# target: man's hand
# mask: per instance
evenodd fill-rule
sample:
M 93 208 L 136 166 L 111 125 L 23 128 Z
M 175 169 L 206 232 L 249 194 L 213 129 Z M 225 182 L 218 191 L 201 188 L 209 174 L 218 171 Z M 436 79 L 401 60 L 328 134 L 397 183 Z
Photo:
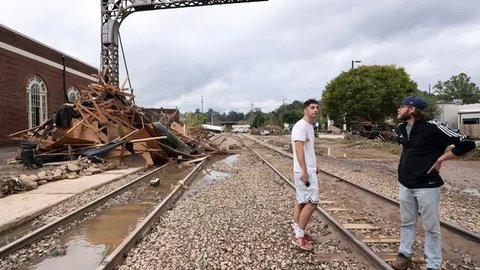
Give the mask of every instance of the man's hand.
M 303 181 L 305 183 L 307 183 L 308 179 L 308 175 L 306 171 L 307 170 L 303 170 L 301 171 L 300 180 Z
M 430 169 L 426 172 L 429 173 L 434 169 L 438 170 L 437 171 L 437 172 L 441 172 L 440 171 L 443 161 L 449 160 L 454 158 L 455 156 L 450 149 L 449 151 L 445 153 L 437 159 Z
M 438 159 L 427 172 L 428 174 L 434 169 L 438 172 L 440 172 L 441 167 L 443 162 L 443 160 Z

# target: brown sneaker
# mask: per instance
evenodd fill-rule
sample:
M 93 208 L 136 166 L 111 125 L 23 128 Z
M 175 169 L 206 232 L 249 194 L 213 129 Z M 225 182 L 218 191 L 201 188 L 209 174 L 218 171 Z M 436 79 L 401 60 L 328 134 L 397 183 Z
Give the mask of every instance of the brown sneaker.
M 304 238 L 306 237 L 294 237 L 291 242 L 303 250 L 309 251 L 313 250 L 313 246 Z
M 404 255 L 400 253 L 397 257 L 395 261 L 391 263 L 392 268 L 393 268 L 397 270 L 406 270 L 411 267 L 413 266 L 412 260 Z

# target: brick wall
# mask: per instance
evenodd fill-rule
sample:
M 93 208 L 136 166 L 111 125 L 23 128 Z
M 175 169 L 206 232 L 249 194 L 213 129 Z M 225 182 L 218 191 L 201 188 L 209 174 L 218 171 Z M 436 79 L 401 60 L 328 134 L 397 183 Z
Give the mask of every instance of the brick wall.
M 28 128 L 27 106 L 26 99 L 26 85 L 28 78 L 33 75 L 37 75 L 43 79 L 47 88 L 47 117 L 50 117 L 65 101 L 63 87 L 63 70 L 5 49 L 0 48 L 0 145 L 11 144 L 18 143 L 8 138 L 8 134 L 23 130 Z M 0 26 L 0 41 L 2 42 L 62 65 L 62 53 L 45 46 L 23 36 L 15 32 Z M 66 55 L 66 66 L 70 68 L 88 75 L 97 73 L 96 68 L 74 59 Z M 92 82 L 90 79 L 71 73 L 67 71 L 65 85 L 67 89 L 74 85 L 80 89 Z

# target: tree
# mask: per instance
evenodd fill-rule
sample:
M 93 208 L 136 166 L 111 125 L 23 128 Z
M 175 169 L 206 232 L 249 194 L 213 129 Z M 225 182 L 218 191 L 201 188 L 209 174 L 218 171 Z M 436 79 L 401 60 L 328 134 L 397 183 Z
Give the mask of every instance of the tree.
M 228 121 L 237 121 L 245 119 L 245 116 L 243 112 L 239 112 L 231 111 L 228 114 L 228 118 L 227 116 Z
M 396 119 L 397 111 L 398 106 L 405 97 L 419 92 L 417 89 L 417 84 L 411 80 L 409 76 L 403 68 L 399 68 L 392 65 L 386 66 L 362 66 L 342 73 L 328 83 L 322 95 L 322 113 L 324 117 L 328 117 L 335 122 L 336 125 L 342 125 L 346 123 L 349 129 L 354 122 L 368 121 L 377 122 L 383 121 L 388 117 Z
M 448 80 L 444 82 L 439 81 L 434 87 L 436 93 L 438 98 L 445 101 L 453 101 L 453 99 L 462 99 L 465 104 L 468 104 L 480 102 L 480 91 L 478 86 L 474 83 L 470 81 L 470 77 L 463 73 L 458 74 L 460 75 L 453 76 Z
M 190 127 L 199 127 L 203 124 L 204 124 L 206 119 L 205 114 L 198 112 L 194 112 L 196 113 L 186 113 L 185 118 L 186 125 Z
M 291 125 L 295 124 L 295 123 L 303 117 L 303 112 L 297 109 L 291 109 L 293 110 L 288 110 L 281 115 L 281 120 L 283 123 L 287 123 Z
M 264 125 L 266 119 L 264 115 L 261 111 L 257 111 L 259 112 L 255 112 L 255 115 L 252 124 L 253 127 L 258 128 Z

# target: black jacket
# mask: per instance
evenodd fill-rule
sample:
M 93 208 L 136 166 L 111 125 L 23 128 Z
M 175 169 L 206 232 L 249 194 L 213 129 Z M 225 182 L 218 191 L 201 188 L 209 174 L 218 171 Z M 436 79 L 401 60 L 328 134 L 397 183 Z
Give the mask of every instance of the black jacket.
M 444 183 L 438 172 L 434 169 L 428 174 L 427 172 L 435 162 L 445 151 L 448 146 L 453 144 L 455 146 L 452 150 L 454 155 L 459 156 L 475 148 L 475 142 L 460 134 L 435 121 L 428 120 L 414 123 L 408 138 L 406 127 L 407 123 L 399 124 L 396 128 L 397 138 L 403 149 L 398 168 L 398 172 L 399 182 L 407 188 L 432 188 L 442 186 Z

